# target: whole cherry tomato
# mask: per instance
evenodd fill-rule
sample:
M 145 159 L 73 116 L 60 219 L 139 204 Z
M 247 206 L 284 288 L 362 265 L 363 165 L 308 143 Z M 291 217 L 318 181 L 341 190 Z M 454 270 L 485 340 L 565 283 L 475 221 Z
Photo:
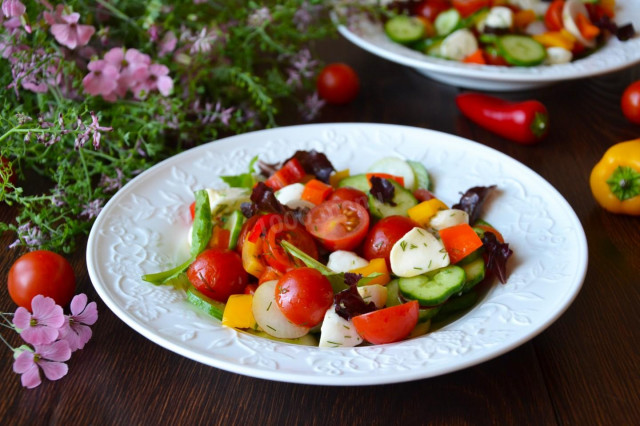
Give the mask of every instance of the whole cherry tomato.
M 438 15 L 442 12 L 451 8 L 451 3 L 447 0 L 424 0 L 414 7 L 413 11 L 413 15 L 426 18 L 428 20 L 433 23 Z
M 242 260 L 239 254 L 231 250 L 207 249 L 198 255 L 195 261 L 191 264 L 187 270 L 187 276 L 190 282 L 202 293 L 211 298 L 225 303 L 231 294 L 242 294 L 248 282 L 248 273 L 243 269 Z
M 305 221 L 305 226 L 308 232 L 317 238 L 322 245 L 326 248 L 333 251 L 338 250 L 352 250 L 357 247 L 367 234 L 370 220 L 368 211 L 361 205 L 356 202 L 345 200 L 331 200 L 324 202 L 310 210 L 306 216 Z
M 388 216 L 377 222 L 371 229 L 367 235 L 363 243 L 363 254 L 366 259 L 370 260 L 376 258 L 385 258 L 389 268 L 390 266 L 389 255 L 393 245 L 409 231 L 418 225 L 412 220 L 406 217 L 400 216 Z
M 629 85 L 623 93 L 621 100 L 621 105 L 623 113 L 627 119 L 631 122 L 635 124 L 640 124 L 640 80 Z
M 360 86 L 359 77 L 352 67 L 343 63 L 334 63 L 326 66 L 322 69 L 318 77 L 316 86 L 319 96 L 327 102 L 331 104 L 345 104 L 354 100 L 358 93 Z
M 69 262 L 59 254 L 45 250 L 37 250 L 25 254 L 18 258 L 9 270 L 8 279 L 8 288 L 10 296 L 17 305 L 31 310 L 31 300 L 38 294 L 52 298 L 59 305 L 64 307 L 70 302 L 75 292 L 76 284 L 74 272 Z
M 327 310 L 333 304 L 333 291 L 329 280 L 317 270 L 309 267 L 303 267 L 290 270 L 281 277 L 276 285 L 276 302 L 282 312 L 288 320 L 297 325 L 312 327 L 321 322 Z

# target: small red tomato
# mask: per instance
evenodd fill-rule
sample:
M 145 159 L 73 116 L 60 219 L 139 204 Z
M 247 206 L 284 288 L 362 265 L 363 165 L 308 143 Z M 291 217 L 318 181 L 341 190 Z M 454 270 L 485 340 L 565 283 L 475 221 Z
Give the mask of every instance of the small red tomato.
M 312 327 L 321 322 L 327 310 L 333 304 L 333 291 L 329 280 L 317 270 L 309 267 L 303 267 L 290 270 L 281 277 L 276 285 L 275 296 L 277 305 L 288 320 L 297 325 Z
M 623 93 L 621 100 L 621 105 L 623 113 L 627 119 L 631 122 L 635 124 L 640 124 L 640 80 L 639 80 L 629 85 Z
M 361 205 L 368 210 L 369 206 L 368 199 L 367 195 L 364 192 L 354 188 L 348 187 L 342 187 L 336 189 L 326 200 L 333 200 L 352 201 L 357 203 Z
M 361 205 L 356 202 L 345 200 L 327 200 L 309 211 L 305 218 L 305 226 L 308 232 L 314 236 L 319 241 L 321 245 L 331 251 L 340 250 L 352 250 L 356 248 L 366 236 L 369 228 L 370 219 L 368 211 Z
M 187 276 L 190 282 L 195 286 L 198 291 L 211 298 L 221 302 L 226 302 L 228 298 L 231 294 L 242 294 L 248 282 L 248 276 L 242 265 L 242 259 L 238 253 L 230 250 L 208 249 L 198 255 L 195 261 L 191 264 L 187 270 Z
M 327 102 L 331 104 L 345 104 L 354 100 L 359 91 L 360 84 L 358 75 L 353 68 L 346 64 L 342 63 L 334 63 L 328 65 L 323 68 L 318 76 L 316 85 L 319 96 Z
M 442 12 L 451 8 L 451 5 L 448 0 L 424 0 L 414 7 L 412 13 L 416 16 L 425 18 L 432 23 L 434 22 L 436 17 Z
M 419 225 L 409 218 L 401 216 L 389 216 L 382 219 L 375 224 L 368 233 L 363 243 L 363 254 L 366 259 L 370 260 L 376 258 L 386 258 L 387 266 L 391 266 L 389 258 L 390 252 L 394 244 L 408 232 L 415 227 Z
M 353 317 L 352 321 L 359 335 L 372 344 L 383 344 L 396 342 L 406 338 L 417 324 L 419 313 L 419 306 L 417 301 L 414 300 L 403 304 L 385 308 Z
M 8 272 L 8 290 L 13 301 L 19 306 L 31 310 L 31 300 L 38 294 L 52 298 L 59 305 L 64 307 L 70 302 L 75 292 L 76 282 L 73 270 L 69 262 L 59 254 L 44 250 L 37 250 L 25 254 L 16 260 Z

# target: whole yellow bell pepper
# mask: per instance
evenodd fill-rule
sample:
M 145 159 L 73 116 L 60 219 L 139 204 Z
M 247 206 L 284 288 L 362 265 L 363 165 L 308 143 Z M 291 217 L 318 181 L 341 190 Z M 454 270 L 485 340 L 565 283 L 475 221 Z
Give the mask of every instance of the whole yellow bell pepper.
M 590 178 L 590 184 L 593 195 L 597 202 L 605 209 L 613 213 L 640 216 L 640 138 L 615 144 L 607 150 L 602 158 L 593 168 Z

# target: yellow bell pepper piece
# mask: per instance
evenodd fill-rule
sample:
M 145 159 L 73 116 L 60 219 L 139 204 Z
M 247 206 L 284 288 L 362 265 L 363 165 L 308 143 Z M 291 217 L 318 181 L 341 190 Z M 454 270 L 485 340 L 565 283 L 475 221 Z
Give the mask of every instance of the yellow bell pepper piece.
M 370 261 L 368 265 L 358 268 L 351 270 L 352 273 L 361 274 L 364 278 L 374 273 L 380 273 L 381 275 L 377 276 L 367 283 L 367 285 L 371 285 L 376 284 L 385 285 L 391 280 L 390 276 L 385 259 L 383 258 L 375 258 Z
M 408 209 L 408 216 L 417 223 L 422 226 L 428 226 L 430 220 L 438 211 L 443 210 L 447 210 L 448 206 L 437 198 L 435 198 L 425 201 L 424 201 L 417 205 Z
M 234 294 L 229 297 L 224 310 L 222 320 L 222 325 L 235 328 L 255 328 L 256 324 L 252 309 L 252 303 L 253 295 L 249 294 Z
M 337 187 L 340 181 L 350 176 L 350 170 L 348 169 L 343 169 L 345 170 L 338 171 L 329 176 L 329 181 L 330 185 L 335 188 Z
M 570 51 L 574 48 L 576 40 L 574 36 L 571 33 L 564 29 L 558 31 L 551 31 L 539 34 L 533 35 L 532 38 L 540 43 L 546 47 L 560 47 L 566 49 Z
M 262 240 L 259 239 L 254 243 L 250 241 L 246 238 L 243 244 L 241 256 L 243 267 L 247 273 L 259 278 L 265 269 L 264 263 L 260 260 L 259 256 L 261 249 Z
M 590 187 L 595 200 L 606 210 L 613 213 L 640 216 L 640 138 L 633 140 L 619 143 L 614 145 L 607 150 L 602 158 L 593 169 L 590 176 Z

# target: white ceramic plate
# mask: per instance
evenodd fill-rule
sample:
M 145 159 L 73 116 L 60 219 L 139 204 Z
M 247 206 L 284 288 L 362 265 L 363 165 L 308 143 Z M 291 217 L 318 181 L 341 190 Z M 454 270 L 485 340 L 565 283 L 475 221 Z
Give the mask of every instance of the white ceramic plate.
M 343 36 L 361 48 L 385 59 L 414 68 L 421 73 L 435 80 L 459 87 L 492 91 L 509 91 L 529 89 L 563 81 L 596 76 L 616 71 L 640 62 L 640 36 L 636 35 L 633 39 L 621 42 L 614 37 L 602 48 L 590 56 L 565 64 L 547 66 L 523 67 L 509 67 L 468 64 L 431 57 L 391 41 L 386 35 L 381 25 L 371 23 L 365 19 L 354 19 L 348 28 L 342 26 L 338 28 Z M 640 0 L 617 0 L 616 21 L 619 24 L 633 23 L 636 31 L 640 31 Z
M 375 124 L 319 124 L 272 129 L 236 136 L 188 150 L 153 167 L 131 181 L 108 202 L 96 220 L 89 237 L 86 258 L 90 277 L 99 295 L 110 309 L 133 329 L 161 346 L 191 359 L 232 372 L 276 381 L 328 385 L 369 385 L 422 379 L 465 368 L 498 356 L 531 339 L 555 321 L 571 303 L 581 287 L 587 268 L 587 243 L 580 222 L 567 202 L 549 183 L 519 162 L 486 146 L 444 133 L 410 127 Z M 396 344 L 350 348 L 316 348 L 276 342 L 221 326 L 219 321 L 201 313 L 186 302 L 184 292 L 143 282 L 139 276 L 177 265 L 187 257 L 186 238 L 190 222 L 188 209 L 197 188 L 224 186 L 218 176 L 245 172 L 251 158 L 256 155 L 268 162 L 283 161 L 299 149 L 324 151 L 337 169 L 350 168 L 352 172 L 363 172 L 374 160 L 391 155 L 422 161 L 434 177 L 436 195 L 449 205 L 458 201 L 461 193 L 474 186 L 495 184 L 500 189 L 486 202 L 484 218 L 498 227 L 515 252 L 511 259 L 507 285 L 495 284 L 480 303 L 458 320 L 433 333 Z

